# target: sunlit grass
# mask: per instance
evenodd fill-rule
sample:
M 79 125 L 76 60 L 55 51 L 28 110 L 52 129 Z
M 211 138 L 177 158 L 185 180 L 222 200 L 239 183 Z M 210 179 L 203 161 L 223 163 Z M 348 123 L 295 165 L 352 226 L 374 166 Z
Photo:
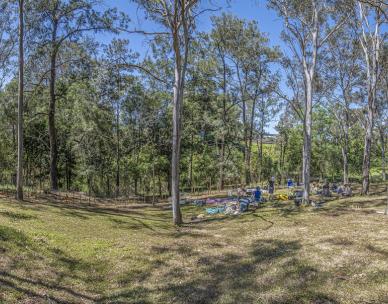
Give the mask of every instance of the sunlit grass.
M 369 196 L 328 201 L 322 208 L 295 208 L 292 202 L 271 202 L 258 209 L 239 216 L 206 216 L 199 220 L 191 221 L 196 216 L 204 212 L 204 208 L 189 206 L 182 207 L 186 224 L 178 229 L 171 224 L 171 211 L 168 204 L 160 204 L 154 207 L 130 203 L 117 205 L 101 201 L 93 205 L 88 202 L 63 200 L 56 197 L 44 197 L 20 204 L 9 198 L 0 199 L 0 302 L 9 303 L 384 303 L 388 301 L 388 218 L 376 212 L 385 208 L 386 193 Z

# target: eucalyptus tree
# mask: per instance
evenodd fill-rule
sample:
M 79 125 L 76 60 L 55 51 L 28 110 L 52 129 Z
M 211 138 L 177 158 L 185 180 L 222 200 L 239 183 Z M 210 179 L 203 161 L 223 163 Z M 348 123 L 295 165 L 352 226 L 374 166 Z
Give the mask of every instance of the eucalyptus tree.
M 381 28 L 384 21 L 384 17 L 386 17 L 387 5 L 379 1 L 374 2 L 356 1 L 354 8 L 357 20 L 356 24 L 356 28 L 359 35 L 359 40 L 363 51 L 366 77 L 367 103 L 367 113 L 365 119 L 366 124 L 364 142 L 364 150 L 362 172 L 363 181 L 361 194 L 367 194 L 369 190 L 370 178 L 370 172 L 371 152 L 373 135 L 373 131 L 375 120 L 378 79 L 381 71 L 380 63 L 382 48 L 382 37 Z
M 58 158 L 57 133 L 56 120 L 56 106 L 57 100 L 56 83 L 58 76 L 58 69 L 65 63 L 61 58 L 61 50 L 69 44 L 73 44 L 79 42 L 87 32 L 111 31 L 115 31 L 115 24 L 119 17 L 115 10 L 97 11 L 95 6 L 100 2 L 96 0 L 38 0 L 32 2 L 30 10 L 34 15 L 33 32 L 34 41 L 31 41 L 37 52 L 43 55 L 47 61 L 48 70 L 43 72 L 43 77 L 49 73 L 49 94 L 48 117 L 48 128 L 50 148 L 50 185 L 52 190 L 58 190 L 58 170 L 57 166 Z
M 173 116 L 172 149 L 171 172 L 172 201 L 173 217 L 174 224 L 179 225 L 183 222 L 179 204 L 180 200 L 179 181 L 180 183 L 180 172 L 179 168 L 181 153 L 181 128 L 182 118 L 181 116 L 186 74 L 191 41 L 191 37 L 194 31 L 196 18 L 200 13 L 195 11 L 200 5 L 200 0 L 162 0 L 158 1 L 140 0 L 133 0 L 139 4 L 152 19 L 164 27 L 171 39 L 171 49 L 174 59 L 174 73 L 173 96 Z
M 257 135 L 258 157 L 258 180 L 262 182 L 263 160 L 263 141 L 265 134 L 265 129 L 274 118 L 281 109 L 280 101 L 276 95 L 271 91 L 276 89 L 273 87 L 269 87 L 271 88 L 267 94 L 263 94 L 258 101 L 257 112 L 258 120 L 257 125 L 258 125 L 257 129 L 258 137 Z M 280 148 L 281 151 L 287 147 L 287 135 L 285 141 L 285 146 Z M 275 83 L 277 87 L 277 79 Z M 284 150 L 283 153 L 284 156 Z
M 383 47 L 383 50 L 381 58 L 381 70 L 380 76 L 378 80 L 377 101 L 377 108 L 376 115 L 377 113 L 376 125 L 378 133 L 378 137 L 380 142 L 381 156 L 381 168 L 382 180 L 385 181 L 387 180 L 386 175 L 386 149 L 388 133 L 388 45 L 386 42 Z
M 341 1 L 293 0 L 269 0 L 269 7 L 274 9 L 283 20 L 285 29 L 282 34 L 284 40 L 290 48 L 292 56 L 300 65 L 303 78 L 303 90 L 304 90 L 302 107 L 304 143 L 303 148 L 303 185 L 304 183 L 303 200 L 305 203 L 309 203 L 310 187 L 311 148 L 312 138 L 312 114 L 314 97 L 314 87 L 320 52 L 327 41 L 345 22 L 349 17 L 345 14 L 341 17 L 336 18 L 336 12 L 343 12 Z
M 127 65 L 128 59 L 130 63 L 136 59 L 137 54 L 131 52 L 128 47 L 129 41 L 127 40 L 113 39 L 111 43 L 105 47 L 104 56 L 102 60 L 102 66 L 100 70 L 101 74 L 101 82 L 99 87 L 102 92 L 100 94 L 109 106 L 115 117 L 113 129 L 115 130 L 115 152 L 116 156 L 115 183 L 116 188 L 115 191 L 117 197 L 120 193 L 121 160 L 122 154 L 122 130 L 122 112 L 123 104 L 125 101 L 127 91 L 126 90 L 131 83 L 130 75 L 129 74 L 131 70 Z
M 337 127 L 342 154 L 343 164 L 343 180 L 344 184 L 349 183 L 349 143 L 350 129 L 352 126 L 352 111 L 358 99 L 357 90 L 362 84 L 363 73 L 360 62 L 361 58 L 361 48 L 356 35 L 350 25 L 346 25 L 339 30 L 337 35 L 329 40 L 328 46 L 329 51 L 326 55 L 326 72 L 324 72 L 333 83 L 333 89 L 328 91 L 330 93 L 329 100 L 333 101 L 329 104 L 329 108 L 332 109 L 332 113 L 336 120 L 335 126 Z
M 19 26 L 19 32 L 18 36 L 19 42 L 18 62 L 19 67 L 18 102 L 18 115 L 17 130 L 18 136 L 17 167 L 16 193 L 17 200 L 23 200 L 23 141 L 23 117 L 24 87 L 24 0 L 19 0 L 18 3 L 19 8 L 18 12 Z
M 251 161 L 252 149 L 256 126 L 257 114 L 259 111 L 261 119 L 268 114 L 267 111 L 269 104 L 263 102 L 271 100 L 262 98 L 265 93 L 269 97 L 277 85 L 278 79 L 277 75 L 272 70 L 272 65 L 279 57 L 279 52 L 277 48 L 270 47 L 268 39 L 264 33 L 260 32 L 257 22 L 243 20 L 231 15 L 223 14 L 222 16 L 213 18 L 213 25 L 212 38 L 222 65 L 224 84 L 223 93 L 225 97 L 225 110 L 226 108 L 226 101 L 229 96 L 226 84 L 227 73 L 232 74 L 229 78 L 231 89 L 237 89 L 240 93 L 240 98 L 238 104 L 241 109 L 241 116 L 243 128 L 243 135 L 242 135 L 244 146 L 243 152 L 244 156 L 244 180 L 247 185 L 252 181 Z M 260 100 L 260 108 L 258 106 Z M 236 102 L 232 102 L 232 106 Z
M 217 69 L 221 77 L 216 76 L 217 81 L 222 90 L 221 92 L 222 96 L 222 107 L 220 112 L 221 116 L 220 136 L 219 181 L 219 189 L 223 191 L 225 176 L 225 161 L 226 139 L 230 132 L 228 115 L 233 106 L 235 105 L 231 99 L 231 95 L 229 91 L 232 84 L 232 77 L 233 73 L 231 65 L 228 59 L 228 45 L 226 39 L 227 37 L 225 32 L 228 31 L 228 22 L 227 18 L 223 16 L 223 18 L 212 17 L 213 27 L 212 31 L 210 34 L 210 45 L 213 52 L 216 63 Z

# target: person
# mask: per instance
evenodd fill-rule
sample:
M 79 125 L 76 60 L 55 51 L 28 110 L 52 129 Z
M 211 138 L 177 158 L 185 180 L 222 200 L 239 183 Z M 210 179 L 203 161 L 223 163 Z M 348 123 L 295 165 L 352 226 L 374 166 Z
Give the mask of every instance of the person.
M 342 195 L 345 196 L 352 196 L 352 190 L 350 184 L 345 184 L 344 187 L 344 191 Z
M 287 183 L 288 188 L 292 188 L 293 186 L 293 182 L 291 178 L 288 178 Z
M 254 192 L 254 198 L 255 202 L 259 203 L 261 200 L 261 191 L 260 187 L 256 187 L 256 190 Z
M 272 176 L 268 183 L 268 187 L 269 199 L 271 200 L 273 199 L 273 195 L 275 190 L 275 177 Z
M 330 197 L 331 195 L 329 183 L 326 180 L 323 185 L 322 194 L 325 197 Z
M 242 185 L 238 188 L 237 192 L 238 198 L 245 197 L 246 195 L 245 187 Z
M 337 189 L 336 193 L 337 191 L 337 194 L 342 195 L 344 192 L 344 186 L 340 185 Z

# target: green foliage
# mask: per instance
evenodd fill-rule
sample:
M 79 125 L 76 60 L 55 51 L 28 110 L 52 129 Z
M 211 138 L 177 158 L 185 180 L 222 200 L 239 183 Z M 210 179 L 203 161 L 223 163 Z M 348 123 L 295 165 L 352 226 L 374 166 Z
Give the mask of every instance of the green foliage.
M 91 1 L 42 1 L 28 1 L 27 23 L 32 27 L 27 40 L 29 45 L 26 59 L 25 126 L 25 179 L 27 186 L 42 189 L 48 187 L 49 164 L 48 123 L 47 119 L 49 94 L 47 62 L 50 49 L 43 41 L 49 38 L 49 15 L 41 12 L 66 10 L 58 39 L 63 39 L 58 50 L 58 66 L 56 86 L 56 116 L 59 180 L 61 189 L 83 191 L 98 195 L 167 195 L 170 191 L 172 96 L 172 64 L 171 41 L 163 32 L 150 42 L 151 50 L 144 59 L 132 51 L 128 40 L 114 39 L 107 45 L 100 45 L 90 37 L 80 33 L 70 34 L 78 27 L 82 31 L 94 26 L 111 30 L 118 21 L 124 28 L 128 20 L 112 10 L 100 14 L 95 11 Z M 193 36 L 189 60 L 184 99 L 181 147 L 181 185 L 185 190 L 243 184 L 248 169 L 252 184 L 264 181 L 273 176 L 283 183 L 287 177 L 299 178 L 302 165 L 303 128 L 294 110 L 280 102 L 277 92 L 281 76 L 277 69 L 281 55 L 278 47 L 272 47 L 267 34 L 261 31 L 257 22 L 244 20 L 229 14 L 212 18 L 213 27 L 211 31 Z M 342 173 L 341 140 L 338 135 L 339 121 L 334 114 L 340 107 L 326 103 L 313 108 L 312 176 L 318 178 L 340 178 Z M 5 184 L 13 183 L 15 174 L 17 74 L 0 91 L 0 182 Z M 352 124 L 349 134 L 349 170 L 351 175 L 357 177 L 362 166 L 363 126 L 356 117 L 360 116 L 361 106 L 352 106 Z M 338 76 L 334 52 L 329 57 L 334 63 L 328 66 L 331 70 L 316 77 L 320 86 L 326 86 Z M 268 125 L 278 118 L 277 135 L 270 138 L 267 133 Z M 380 166 L 380 147 L 373 148 L 372 166 Z M 155 10 L 159 4 L 153 1 L 136 1 Z M 74 11 L 79 11 L 78 22 L 74 18 Z M 384 90 L 380 89 L 379 98 L 383 100 Z M 302 9 L 296 3 L 292 10 Z M 325 96 L 322 87 L 318 96 Z M 260 152 L 261 138 L 264 146 Z M 73 36 L 69 40 L 65 32 Z M 352 53 L 345 58 L 350 61 Z M 381 117 L 379 126 L 384 125 Z

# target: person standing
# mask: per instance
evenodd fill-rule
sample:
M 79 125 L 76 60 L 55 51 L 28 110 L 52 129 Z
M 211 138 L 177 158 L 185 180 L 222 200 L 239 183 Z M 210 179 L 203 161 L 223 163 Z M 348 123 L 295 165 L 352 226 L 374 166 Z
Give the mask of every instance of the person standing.
M 254 192 L 254 199 L 256 203 L 260 203 L 261 201 L 261 191 L 260 187 L 256 187 L 256 190 Z
M 288 188 L 292 188 L 293 186 L 293 182 L 291 178 L 288 178 L 287 182 L 287 186 Z
M 274 193 L 275 189 L 275 178 L 276 177 L 272 176 L 268 183 L 268 190 L 269 196 L 269 200 L 272 200 L 273 198 Z

